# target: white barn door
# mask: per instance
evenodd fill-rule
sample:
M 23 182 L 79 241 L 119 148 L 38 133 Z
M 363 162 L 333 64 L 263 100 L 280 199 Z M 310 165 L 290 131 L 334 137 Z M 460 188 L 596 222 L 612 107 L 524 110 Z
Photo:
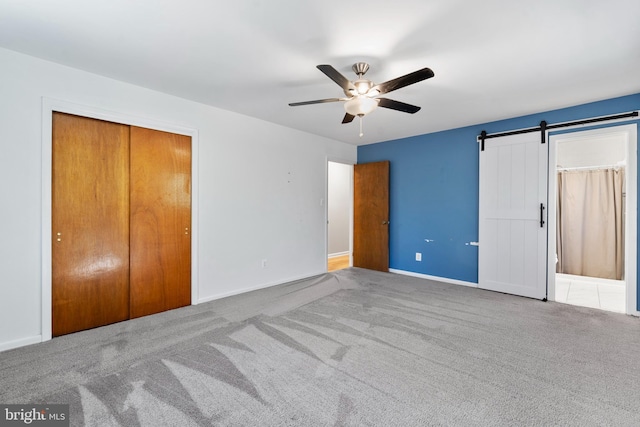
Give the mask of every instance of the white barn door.
M 484 145 L 484 151 L 480 151 L 479 208 L 479 263 L 478 282 L 479 288 L 539 299 L 547 299 L 547 178 L 548 144 L 542 144 L 540 132 L 522 134 L 486 139 Z

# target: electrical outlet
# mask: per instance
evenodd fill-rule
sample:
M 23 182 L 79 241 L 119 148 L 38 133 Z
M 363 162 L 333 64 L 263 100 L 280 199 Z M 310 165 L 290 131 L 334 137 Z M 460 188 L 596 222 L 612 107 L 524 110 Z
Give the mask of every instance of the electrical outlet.
M 267 266 L 267 259 L 263 259 L 261 263 L 262 267 L 262 268 L 266 268 Z
M 422 261 L 422 254 L 418 252 L 417 252 L 415 256 L 415 260 L 418 261 Z

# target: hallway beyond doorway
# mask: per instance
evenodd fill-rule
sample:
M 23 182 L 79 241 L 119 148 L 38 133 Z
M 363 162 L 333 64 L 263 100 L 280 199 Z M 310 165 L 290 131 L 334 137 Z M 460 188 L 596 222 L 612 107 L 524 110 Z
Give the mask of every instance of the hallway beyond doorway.
M 349 253 L 344 255 L 328 257 L 328 272 L 336 271 L 350 267 Z

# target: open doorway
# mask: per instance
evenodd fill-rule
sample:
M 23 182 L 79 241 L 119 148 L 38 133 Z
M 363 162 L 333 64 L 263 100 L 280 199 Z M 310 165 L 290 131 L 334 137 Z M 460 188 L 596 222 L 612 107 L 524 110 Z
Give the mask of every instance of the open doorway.
M 635 125 L 626 125 L 553 135 L 550 139 L 549 186 L 549 299 L 563 303 L 623 313 L 635 312 L 635 288 L 636 266 L 635 254 L 636 164 L 634 155 L 636 146 Z
M 327 212 L 327 259 L 328 271 L 334 271 L 350 267 L 352 263 L 352 224 L 353 178 L 353 165 L 328 161 Z

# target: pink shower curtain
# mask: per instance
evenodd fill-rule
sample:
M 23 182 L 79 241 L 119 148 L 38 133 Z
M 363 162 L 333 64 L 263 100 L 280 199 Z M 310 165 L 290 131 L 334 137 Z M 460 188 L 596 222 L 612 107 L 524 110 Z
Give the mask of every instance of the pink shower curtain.
M 557 206 L 557 272 L 576 275 L 622 280 L 624 272 L 624 205 L 623 201 L 624 169 L 618 168 L 558 171 Z

